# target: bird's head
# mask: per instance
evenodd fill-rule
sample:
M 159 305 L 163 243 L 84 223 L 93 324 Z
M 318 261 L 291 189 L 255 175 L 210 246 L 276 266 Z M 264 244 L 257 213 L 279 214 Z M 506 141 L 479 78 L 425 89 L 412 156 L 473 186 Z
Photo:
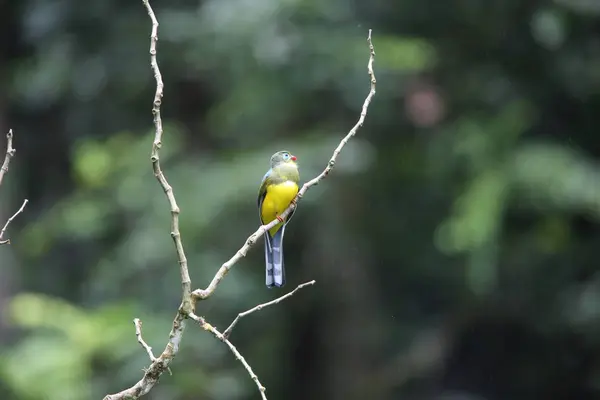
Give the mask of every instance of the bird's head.
M 271 156 L 270 163 L 272 168 L 281 164 L 296 164 L 297 162 L 297 157 L 293 155 L 288 151 L 284 150 L 277 152 Z

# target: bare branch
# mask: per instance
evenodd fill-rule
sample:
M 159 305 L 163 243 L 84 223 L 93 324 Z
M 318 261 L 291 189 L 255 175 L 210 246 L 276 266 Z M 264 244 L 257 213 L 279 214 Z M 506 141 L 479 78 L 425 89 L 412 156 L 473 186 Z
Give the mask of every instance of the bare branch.
M 170 363 L 179 350 L 179 346 L 182 338 L 185 326 L 185 320 L 186 316 L 179 311 L 173 323 L 173 326 L 169 336 L 169 340 L 165 349 L 162 354 L 153 361 L 149 368 L 145 370 L 144 375 L 135 385 L 116 394 L 105 396 L 103 400 L 124 400 L 137 399 L 146 394 L 157 384 L 162 373 L 169 368 Z
M 1 186 L 5 173 L 8 173 L 9 164 L 12 158 L 15 154 L 17 150 L 12 147 L 13 133 L 11 128 L 6 136 L 7 138 L 7 148 L 5 158 L 3 163 L 0 169 L 0 184 Z
M 150 60 L 156 83 L 156 89 L 152 111 L 154 116 L 155 134 L 151 154 L 151 161 L 154 174 L 166 195 L 170 206 L 171 216 L 171 236 L 174 242 L 180 269 L 182 285 L 182 302 L 175 317 L 167 345 L 161 354 L 156 358 L 145 372 L 144 377 L 133 386 L 114 395 L 107 395 L 104 400 L 136 399 L 150 391 L 157 383 L 163 372 L 168 369 L 171 362 L 178 352 L 181 341 L 186 324 L 186 318 L 194 309 L 191 294 L 191 282 L 184 250 L 179 229 L 179 218 L 180 210 L 177 204 L 173 190 L 163 173 L 160 164 L 159 152 L 162 145 L 162 137 L 163 131 L 160 110 L 163 94 L 163 82 L 156 56 L 157 52 L 158 30 L 159 23 L 148 0 L 142 0 L 152 23 L 150 42 Z
M 351 138 L 355 136 L 357 132 L 362 126 L 366 117 L 369 106 L 376 92 L 376 79 L 373 68 L 375 57 L 375 53 L 371 35 L 372 31 L 370 28 L 367 39 L 370 54 L 367 69 L 370 80 L 370 90 L 363 104 L 361 113 L 359 119 L 355 125 L 341 141 L 335 150 L 326 167 L 318 176 L 309 181 L 304 184 L 298 193 L 295 200 L 279 217 L 286 218 L 297 205 L 297 204 L 311 187 L 318 185 L 321 181 L 325 179 L 333 168 L 338 157 L 343 148 Z M 245 243 L 236 253 L 233 257 L 222 265 L 206 289 L 197 289 L 191 294 L 198 300 L 203 300 L 211 296 L 221 281 L 231 268 L 235 264 L 243 257 L 245 257 L 248 251 L 264 233 L 280 222 L 276 219 L 269 223 L 261 226 L 253 234 L 249 236 Z
M 0 245 L 9 244 L 10 244 L 10 239 L 3 240 L 3 237 L 9 225 L 14 219 L 15 217 L 24 211 L 24 209 L 28 202 L 28 199 L 25 199 L 18 211 L 9 218 L 0 232 Z
M 234 355 L 237 360 L 239 360 L 247 371 L 251 378 L 255 383 L 261 395 L 262 400 L 267 400 L 266 393 L 265 395 L 266 389 L 261 383 L 249 364 L 232 343 L 221 333 L 215 327 L 210 324 L 203 318 L 192 313 L 188 316 L 195 321 L 205 330 L 212 333 L 216 338 L 226 344 Z
M 156 359 L 152 351 L 152 349 L 145 341 L 142 336 L 142 322 L 140 319 L 136 318 L 133 320 L 135 327 L 135 331 L 136 337 L 138 342 L 147 353 L 149 357 L 152 362 L 156 361 Z M 168 368 L 169 372 L 172 376 L 172 374 L 169 367 Z
M 177 204 L 172 186 L 168 182 L 161 168 L 159 154 L 162 143 L 162 137 L 163 131 L 160 110 L 163 94 L 163 90 L 164 86 L 161 73 L 158 65 L 156 56 L 157 52 L 156 49 L 158 38 L 158 28 L 159 24 L 148 0 L 142 0 L 147 9 L 152 22 L 151 41 L 150 47 L 151 67 L 153 71 L 156 82 L 156 90 L 153 105 L 152 112 L 154 116 L 155 134 L 151 154 L 151 160 L 154 174 L 166 195 L 170 206 L 171 216 L 171 236 L 175 245 L 180 269 L 183 292 L 182 297 L 182 307 L 191 312 L 190 293 L 191 282 L 184 250 L 179 229 L 179 218 L 180 210 Z
M 138 342 L 147 353 L 151 361 L 154 362 L 156 359 L 152 351 L 152 349 L 144 340 L 142 336 L 142 322 L 140 319 L 136 318 L 133 320 L 135 327 L 135 331 L 136 337 Z
M 240 319 L 246 316 L 269 306 L 277 304 L 289 297 L 293 295 L 299 290 L 307 286 L 315 284 L 315 280 L 298 285 L 295 289 L 288 293 L 276 299 L 269 302 L 257 305 L 253 308 L 239 314 L 230 325 L 223 333 L 223 335 L 227 340 L 230 335 L 232 330 L 236 325 Z
M 8 172 L 9 166 L 11 159 L 15 156 L 16 152 L 12 145 L 13 137 L 13 133 L 11 128 L 7 134 L 7 148 L 5 158 L 3 163 L 0 169 L 0 185 L 1 185 L 5 174 Z M 9 225 L 14 219 L 18 215 L 24 211 L 24 209 L 28 202 L 28 199 L 25 199 L 19 210 L 13 215 L 9 218 L 0 232 L 0 245 L 10 244 L 10 239 L 3 240 L 3 237 Z

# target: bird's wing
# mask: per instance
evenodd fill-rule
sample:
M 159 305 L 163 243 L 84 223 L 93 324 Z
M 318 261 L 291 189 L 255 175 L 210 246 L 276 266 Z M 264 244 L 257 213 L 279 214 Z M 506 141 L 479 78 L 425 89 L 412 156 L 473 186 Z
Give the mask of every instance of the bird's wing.
M 261 211 L 262 205 L 263 202 L 267 192 L 267 187 L 269 182 L 269 178 L 272 171 L 270 168 L 263 177 L 260 188 L 259 189 L 257 200 L 258 209 L 259 213 L 259 218 L 264 225 L 265 221 L 262 221 Z M 270 222 L 271 221 L 266 221 L 266 223 Z
M 265 225 L 265 221 L 262 220 L 262 205 L 267 193 L 267 187 L 270 180 L 269 178 L 272 171 L 270 168 L 265 174 L 262 179 L 258 194 L 257 201 L 260 222 Z M 264 238 L 266 247 L 267 253 L 271 253 L 271 238 L 268 232 L 265 232 Z M 271 221 L 267 221 L 267 223 Z

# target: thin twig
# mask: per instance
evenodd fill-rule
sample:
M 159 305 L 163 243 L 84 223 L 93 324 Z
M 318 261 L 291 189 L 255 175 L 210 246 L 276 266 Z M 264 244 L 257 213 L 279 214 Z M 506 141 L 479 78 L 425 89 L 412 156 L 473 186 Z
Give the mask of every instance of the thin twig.
M 0 232 L 0 245 L 9 244 L 10 244 L 10 239 L 2 240 L 4 239 L 2 239 L 9 225 L 15 218 L 18 215 L 24 211 L 24 209 L 28 202 L 28 199 L 25 199 L 18 211 L 9 218 Z
M 152 351 L 152 349 L 144 340 L 142 336 L 142 322 L 140 319 L 136 318 L 133 321 L 133 322 L 135 326 L 135 331 L 136 337 L 138 342 L 147 353 L 151 361 L 154 362 L 156 359 Z
M 237 316 L 230 325 L 223 333 L 223 335 L 227 340 L 230 335 L 232 330 L 236 325 L 240 319 L 246 316 L 269 306 L 277 304 L 289 297 L 293 295 L 299 290 L 307 286 L 315 284 L 315 280 L 298 285 L 295 289 L 288 293 L 276 299 L 266 303 L 260 304 L 251 309 L 238 314 Z
M 152 351 L 152 348 L 147 344 L 143 338 L 142 333 L 142 322 L 140 319 L 136 318 L 132 321 L 134 322 L 135 330 L 136 337 L 138 342 L 147 353 L 149 357 L 152 362 L 156 361 L 156 357 L 154 355 Z M 173 374 L 168 366 L 168 370 L 171 375 Z
M 362 126 L 366 117 L 369 106 L 376 92 L 376 79 L 373 68 L 375 57 L 375 53 L 371 35 L 372 31 L 370 28 L 367 39 L 370 54 L 367 69 L 370 80 L 370 90 L 363 104 L 360 116 L 356 124 L 341 141 L 335 150 L 326 167 L 318 176 L 305 183 L 297 194 L 296 198 L 284 212 L 280 214 L 281 218 L 285 219 L 297 205 L 297 204 L 311 187 L 318 185 L 321 181 L 325 179 L 333 168 L 338 157 L 343 148 L 351 138 L 355 136 L 357 132 Z M 277 218 L 267 224 L 260 226 L 253 234 L 249 236 L 244 245 L 237 251 L 235 255 L 221 266 L 206 289 L 197 289 L 191 294 L 198 300 L 204 300 L 211 296 L 221 281 L 231 268 L 235 264 L 243 257 L 245 257 L 248 251 L 264 233 L 280 222 Z
M 10 161 L 17 151 L 12 147 L 13 133 L 11 128 L 6 136 L 7 138 L 7 148 L 5 158 L 3 163 L 0 169 L 0 184 L 1 186 L 4 176 L 8 171 Z
M 217 328 L 208 323 L 204 318 L 198 316 L 192 313 L 188 316 L 195 321 L 205 330 L 212 333 L 216 338 L 226 344 L 234 355 L 237 360 L 239 360 L 247 371 L 252 380 L 254 381 L 261 395 L 261 400 L 267 400 L 266 393 L 265 395 L 266 389 L 261 383 L 259 379 L 245 359 L 233 344 L 221 333 L 217 329 Z

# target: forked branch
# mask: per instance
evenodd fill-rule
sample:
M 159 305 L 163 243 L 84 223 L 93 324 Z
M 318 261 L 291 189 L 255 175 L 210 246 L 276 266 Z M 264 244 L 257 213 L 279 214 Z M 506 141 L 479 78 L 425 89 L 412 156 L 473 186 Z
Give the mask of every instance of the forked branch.
M 217 329 L 217 328 L 208 323 L 204 318 L 194 315 L 196 314 L 191 313 L 189 317 L 198 323 L 202 329 L 211 333 L 219 340 L 226 344 L 235 357 L 244 367 L 253 381 L 254 381 L 261 395 L 261 400 L 267 400 L 266 393 L 265 395 L 266 389 L 261 383 L 258 377 L 254 372 L 251 367 L 245 359 L 233 344 L 221 333 Z

